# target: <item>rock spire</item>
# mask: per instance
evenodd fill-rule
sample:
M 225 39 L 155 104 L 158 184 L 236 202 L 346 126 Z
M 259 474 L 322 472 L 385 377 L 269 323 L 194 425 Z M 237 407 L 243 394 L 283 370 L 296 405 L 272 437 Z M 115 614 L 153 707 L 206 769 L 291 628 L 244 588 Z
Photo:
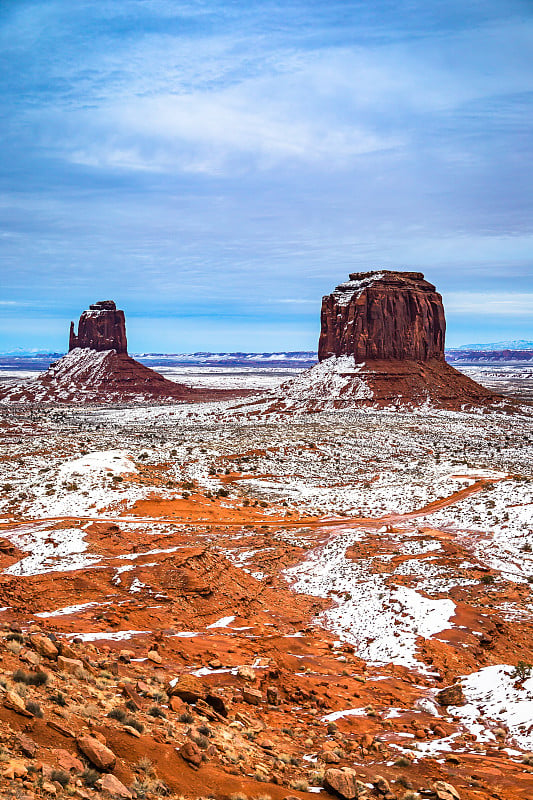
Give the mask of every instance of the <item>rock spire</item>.
M 80 317 L 78 325 L 78 335 L 75 334 L 74 322 L 70 322 L 69 352 L 77 348 L 86 348 L 91 350 L 100 351 L 114 350 L 118 353 L 127 353 L 127 343 L 124 311 L 116 309 L 115 301 L 106 300 L 97 302 L 89 306 L 89 310 L 84 311 Z

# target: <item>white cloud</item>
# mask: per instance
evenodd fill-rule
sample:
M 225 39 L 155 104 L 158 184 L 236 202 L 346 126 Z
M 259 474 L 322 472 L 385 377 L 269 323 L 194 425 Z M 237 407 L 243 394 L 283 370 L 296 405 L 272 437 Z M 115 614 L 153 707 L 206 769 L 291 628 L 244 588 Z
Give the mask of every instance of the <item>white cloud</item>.
M 501 316 L 508 317 L 533 314 L 533 293 L 506 292 L 484 292 L 462 291 L 460 292 L 450 292 L 445 294 L 444 299 L 445 308 L 447 312 L 463 314 L 480 314 L 490 316 Z

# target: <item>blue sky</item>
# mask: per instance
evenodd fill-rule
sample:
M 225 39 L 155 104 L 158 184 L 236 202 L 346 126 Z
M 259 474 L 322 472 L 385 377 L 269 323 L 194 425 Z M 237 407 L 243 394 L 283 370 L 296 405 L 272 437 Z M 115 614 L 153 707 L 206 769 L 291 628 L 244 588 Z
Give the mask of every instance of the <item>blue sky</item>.
M 0 50 L 2 82 L 0 188 L 0 350 L 37 347 L 65 350 L 69 325 L 91 301 L 112 298 L 126 311 L 131 351 L 250 350 L 314 349 L 318 336 L 320 299 L 351 272 L 378 267 L 420 269 L 443 293 L 448 319 L 448 345 L 533 337 L 533 191 L 532 187 L 533 7 L 530 0 L 288 0 L 75 0 L 19 0 L 0 4 Z

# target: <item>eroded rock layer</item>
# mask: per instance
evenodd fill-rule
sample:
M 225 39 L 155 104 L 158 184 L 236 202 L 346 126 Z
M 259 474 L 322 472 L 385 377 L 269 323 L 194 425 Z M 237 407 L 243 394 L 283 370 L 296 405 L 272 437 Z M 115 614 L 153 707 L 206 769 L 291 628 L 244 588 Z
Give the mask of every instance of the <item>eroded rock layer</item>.
M 335 291 L 323 298 L 321 317 L 321 332 L 319 344 L 319 362 L 334 356 L 353 355 L 357 363 L 369 359 L 427 361 L 431 359 L 444 360 L 445 319 L 441 295 L 437 293 L 434 285 L 425 280 L 422 273 L 381 270 L 361 273 L 351 273 L 349 281 L 336 287 Z
M 276 408 L 293 409 L 302 404 L 306 409 L 341 408 L 350 405 L 401 408 L 415 408 L 427 405 L 453 410 L 484 406 L 503 400 L 453 368 L 444 360 L 445 315 L 441 296 L 421 273 L 381 270 L 362 273 L 352 273 L 348 281 L 323 298 L 318 364 L 282 386 Z
M 116 304 L 112 301 L 99 301 L 82 313 L 78 326 L 78 335 L 74 331 L 74 322 L 70 323 L 69 351 L 79 348 L 86 348 L 97 351 L 114 350 L 118 353 L 127 353 L 127 343 L 124 311 L 116 309 Z

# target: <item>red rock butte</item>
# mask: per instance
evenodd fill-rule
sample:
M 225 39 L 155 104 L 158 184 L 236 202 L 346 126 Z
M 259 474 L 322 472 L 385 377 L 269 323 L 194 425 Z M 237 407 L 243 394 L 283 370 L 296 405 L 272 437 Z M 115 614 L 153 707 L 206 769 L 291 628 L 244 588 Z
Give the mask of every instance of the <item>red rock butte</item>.
M 69 352 L 35 379 L 9 384 L 0 391 L 0 402 L 5 403 L 137 403 L 173 401 L 194 402 L 231 398 L 250 394 L 244 391 L 196 389 L 167 379 L 128 355 L 125 319 L 124 311 L 117 309 L 114 301 L 106 300 L 91 305 L 80 317 L 77 335 L 74 329 L 74 322 L 70 324 Z
M 89 310 L 83 312 L 80 318 L 78 326 L 78 335 L 74 331 L 74 322 L 70 322 L 69 351 L 78 348 L 87 348 L 98 351 L 114 350 L 118 353 L 127 353 L 127 344 L 125 318 L 123 310 L 117 310 L 115 302 L 107 300 L 90 305 Z
M 454 410 L 473 408 L 501 403 L 502 399 L 453 368 L 445 361 L 444 350 L 446 324 L 442 299 L 435 286 L 425 280 L 423 273 L 383 270 L 349 274 L 349 281 L 341 284 L 322 300 L 319 364 L 282 386 L 283 401 L 280 406 L 290 410 L 293 402 L 302 403 L 310 410 L 332 407 L 358 406 L 412 408 L 424 406 Z
M 437 293 L 435 286 L 425 280 L 422 273 L 381 270 L 362 273 L 351 273 L 349 281 L 338 286 L 333 293 L 322 298 L 321 333 L 319 343 L 319 362 L 332 356 L 351 355 L 358 364 L 369 359 L 428 361 L 432 359 L 444 360 L 444 345 L 446 324 L 441 294 Z

